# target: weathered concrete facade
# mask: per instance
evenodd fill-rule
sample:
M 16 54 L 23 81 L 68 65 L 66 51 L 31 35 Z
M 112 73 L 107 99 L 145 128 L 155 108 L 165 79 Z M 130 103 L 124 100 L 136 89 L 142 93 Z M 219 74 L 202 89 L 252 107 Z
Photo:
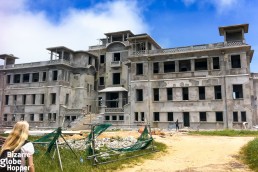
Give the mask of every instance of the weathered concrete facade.
M 0 94 L 2 124 L 6 125 L 13 123 L 12 119 L 18 120 L 25 114 L 24 118 L 36 126 L 65 126 L 78 117 L 90 112 L 98 113 L 100 122 L 105 122 L 119 124 L 127 124 L 150 123 L 153 127 L 170 128 L 178 118 L 181 127 L 213 129 L 230 128 L 250 128 L 258 122 L 257 98 L 258 94 L 258 75 L 250 73 L 250 65 L 253 55 L 252 47 L 246 43 L 244 35 L 248 32 L 248 24 L 219 27 L 219 34 L 224 37 L 224 42 L 163 49 L 147 34 L 136 35 L 129 31 L 114 32 L 105 34 L 106 38 L 100 39 L 101 44 L 94 46 L 90 46 L 88 51 L 74 51 L 64 47 L 47 48 L 51 53 L 50 61 L 27 64 L 14 64 L 15 57 L 8 55 L 1 55 L 0 57 L 5 60 L 5 65 L 0 68 L 1 87 Z M 56 97 L 55 105 L 51 100 L 54 94 Z M 41 105 L 43 93 L 45 97 L 45 103 Z M 55 55 L 59 56 L 57 60 L 53 60 Z M 24 95 L 26 95 L 26 102 L 24 105 Z M 20 79 L 17 79 L 17 74 L 20 74 Z M 57 79 L 53 81 L 54 74 Z M 26 82 L 23 82 L 24 77 Z

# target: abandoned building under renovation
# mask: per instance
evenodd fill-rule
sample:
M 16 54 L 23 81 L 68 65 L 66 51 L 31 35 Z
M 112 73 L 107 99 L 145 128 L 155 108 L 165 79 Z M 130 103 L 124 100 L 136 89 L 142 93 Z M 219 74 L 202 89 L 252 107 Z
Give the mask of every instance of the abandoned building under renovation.
M 99 45 L 91 46 L 86 51 L 75 51 L 63 46 L 47 48 L 50 53 L 50 61 L 44 61 L 20 64 L 14 64 L 17 57 L 7 54 L 0 55 L 0 59 L 4 60 L 4 65 L 0 66 L 0 119 L 1 126 L 10 126 L 20 120 L 26 120 L 34 127 L 69 127 L 84 120 L 86 116 L 94 116 L 96 121 L 102 123 L 127 124 L 135 124 L 150 123 L 152 127 L 172 129 L 178 119 L 180 128 L 187 127 L 195 129 L 251 128 L 258 123 L 257 97 L 258 93 L 258 74 L 250 73 L 250 65 L 252 61 L 254 50 L 246 43 L 245 36 L 248 31 L 249 24 L 242 24 L 223 27 L 219 27 L 219 33 L 223 41 L 219 43 L 213 43 L 163 49 L 147 34 L 133 34 L 130 30 L 106 33 L 105 38 L 101 39 Z

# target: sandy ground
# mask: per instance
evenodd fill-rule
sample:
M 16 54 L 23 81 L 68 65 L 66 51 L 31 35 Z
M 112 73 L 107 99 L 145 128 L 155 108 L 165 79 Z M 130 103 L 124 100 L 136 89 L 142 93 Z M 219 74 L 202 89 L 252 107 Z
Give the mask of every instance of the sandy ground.
M 252 137 L 231 137 L 209 136 L 194 136 L 188 135 L 181 133 L 175 133 L 171 135 L 167 135 L 163 138 L 159 136 L 153 136 L 158 141 L 164 143 L 168 146 L 168 153 L 160 153 L 151 160 L 146 160 L 142 163 L 138 163 L 135 167 L 123 169 L 122 172 L 188 172 L 227 172 L 225 171 L 241 172 L 250 171 L 247 166 L 246 166 L 239 161 L 237 159 L 238 154 L 241 147 L 254 138 Z

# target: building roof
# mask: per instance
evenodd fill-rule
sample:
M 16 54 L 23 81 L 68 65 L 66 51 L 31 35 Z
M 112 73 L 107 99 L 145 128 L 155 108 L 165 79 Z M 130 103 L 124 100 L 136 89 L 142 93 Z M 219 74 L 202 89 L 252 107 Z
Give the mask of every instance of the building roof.
M 127 30 L 123 31 L 119 31 L 115 32 L 103 33 L 107 36 L 114 35 L 124 34 L 125 33 L 129 33 L 130 35 L 134 35 L 130 30 Z
M 71 52 L 75 52 L 73 50 L 68 48 L 64 46 L 58 46 L 56 47 L 55 47 L 45 48 L 50 51 L 61 50 L 66 50 Z
M 241 24 L 237 25 L 225 26 L 219 27 L 219 30 L 220 36 L 223 36 L 225 30 L 231 30 L 239 28 L 242 28 L 246 34 L 247 32 L 248 34 L 248 30 L 249 24 Z
M 156 47 L 161 48 L 159 45 L 152 37 L 145 33 L 141 34 L 135 35 L 133 37 L 129 37 L 128 40 L 131 41 L 129 40 L 142 39 L 147 39 L 156 46 Z
M 108 87 L 104 89 L 97 92 L 116 92 L 127 91 L 125 88 L 121 87 Z
M 0 59 L 4 59 L 3 60 L 7 57 L 11 59 L 18 59 L 20 58 L 16 57 L 12 54 L 0 54 Z

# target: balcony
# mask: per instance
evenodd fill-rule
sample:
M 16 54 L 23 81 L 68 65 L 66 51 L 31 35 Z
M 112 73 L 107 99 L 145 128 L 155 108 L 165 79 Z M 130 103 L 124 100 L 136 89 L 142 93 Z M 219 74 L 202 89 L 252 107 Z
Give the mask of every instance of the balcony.
M 110 65 L 112 67 L 121 67 L 121 61 L 112 61 Z
M 108 113 L 123 113 L 124 111 L 124 109 L 122 108 L 105 108 L 105 112 Z

